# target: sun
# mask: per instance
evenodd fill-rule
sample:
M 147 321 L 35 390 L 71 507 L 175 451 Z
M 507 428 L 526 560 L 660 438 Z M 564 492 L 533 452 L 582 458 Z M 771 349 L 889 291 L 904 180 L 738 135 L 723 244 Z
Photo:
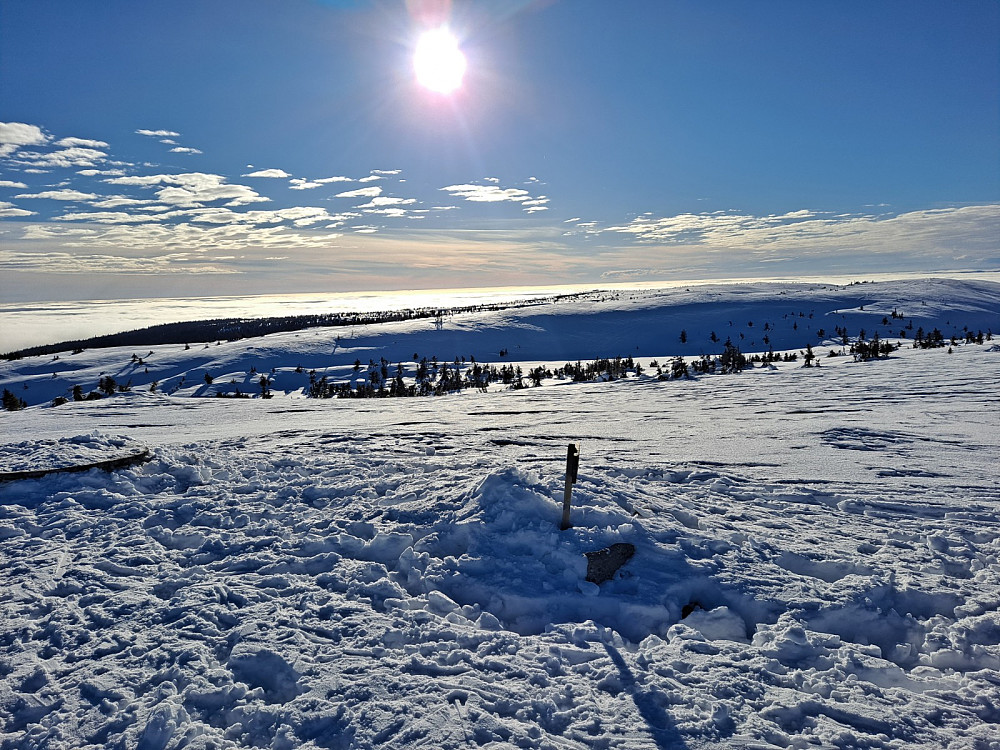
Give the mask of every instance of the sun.
M 424 87 L 432 91 L 443 94 L 449 94 L 460 87 L 466 68 L 466 58 L 459 48 L 456 38 L 444 28 L 437 28 L 423 33 L 418 40 L 413 59 L 414 69 L 417 81 Z

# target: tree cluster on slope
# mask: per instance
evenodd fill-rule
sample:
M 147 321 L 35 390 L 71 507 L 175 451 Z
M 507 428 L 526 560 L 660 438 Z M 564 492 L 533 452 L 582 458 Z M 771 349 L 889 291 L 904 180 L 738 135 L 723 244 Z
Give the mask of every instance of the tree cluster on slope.
M 2 392 L 2 405 L 4 410 L 11 411 L 17 411 L 27 407 L 27 402 L 17 396 L 6 388 Z
M 881 340 L 876 332 L 870 341 L 858 340 L 851 345 L 850 351 L 853 356 L 855 361 L 865 361 L 879 358 L 887 356 L 899 348 L 899 345 L 888 341 Z
M 497 383 L 511 389 L 540 386 L 545 379 L 569 379 L 575 382 L 610 381 L 644 374 L 642 366 L 631 357 L 599 358 L 586 363 L 579 361 L 551 369 L 540 364 L 525 371 L 516 364 L 486 365 L 476 362 L 475 357 L 456 356 L 453 363 L 414 354 L 415 375 L 409 376 L 401 362 L 392 369 L 384 357 L 377 363 L 372 359 L 363 373 L 361 360 L 356 360 L 354 366 L 355 377 L 349 380 L 332 380 L 311 370 L 306 394 L 312 398 L 370 398 L 442 395 L 472 388 L 482 391 Z M 713 373 L 732 374 L 757 365 L 795 361 L 799 356 L 795 352 L 775 353 L 772 348 L 763 354 L 744 355 L 728 337 L 719 355 L 704 354 L 689 363 L 677 355 L 665 367 L 654 360 L 648 364 L 659 380 L 677 379 Z M 887 356 L 899 348 L 899 344 L 881 338 L 876 330 L 870 338 L 862 328 L 852 343 L 846 327 L 836 326 L 835 333 L 857 362 Z M 120 384 L 113 376 L 101 374 L 96 390 L 85 393 L 80 385 L 71 388 L 72 401 L 94 400 L 131 390 L 131 380 Z M 938 328 L 928 333 L 919 327 L 913 336 L 913 348 L 926 349 L 948 346 L 948 341 Z M 951 345 L 984 343 L 992 340 L 992 331 L 973 331 L 966 326 L 961 333 L 950 336 Z M 259 398 L 272 398 L 272 375 L 258 375 L 256 367 L 251 367 L 250 372 L 260 390 Z M 7 411 L 23 408 L 28 404 L 5 388 L 3 406 Z M 807 342 L 803 356 L 806 367 L 820 366 L 819 360 Z M 237 387 L 234 392 L 217 391 L 214 395 L 225 398 L 251 398 Z M 143 357 L 133 354 L 131 360 L 133 368 L 146 365 L 151 351 Z M 204 371 L 203 377 L 206 387 L 212 386 L 215 377 Z M 56 406 L 69 402 L 65 396 L 58 396 L 51 403 Z M 160 382 L 154 379 L 149 383 L 149 392 L 156 392 Z M 828 351 L 827 357 L 844 355 L 845 349 Z M 905 319 L 895 308 L 890 316 L 895 320 Z M 168 393 L 175 393 L 185 382 L 182 378 Z M 889 316 L 883 316 L 883 324 L 889 323 Z M 900 330 L 900 338 L 906 338 L 905 330 Z M 773 329 L 766 321 L 763 330 Z M 300 365 L 295 372 L 305 372 Z M 912 320 L 906 327 L 912 331 Z M 712 341 L 718 340 L 713 331 Z

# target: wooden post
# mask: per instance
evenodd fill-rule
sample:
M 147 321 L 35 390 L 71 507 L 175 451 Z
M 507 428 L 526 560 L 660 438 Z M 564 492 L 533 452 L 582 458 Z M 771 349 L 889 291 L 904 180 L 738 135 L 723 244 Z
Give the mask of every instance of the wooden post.
M 563 509 L 561 525 L 561 530 L 565 530 L 571 527 L 570 520 L 570 513 L 572 490 L 572 485 L 576 482 L 579 464 L 580 454 L 580 443 L 571 443 L 568 447 Z

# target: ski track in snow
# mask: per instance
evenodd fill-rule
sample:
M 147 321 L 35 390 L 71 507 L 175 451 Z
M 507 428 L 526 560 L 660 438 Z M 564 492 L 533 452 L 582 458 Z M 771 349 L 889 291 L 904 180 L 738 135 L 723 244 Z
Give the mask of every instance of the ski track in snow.
M 61 465 L 151 448 L 150 462 L 108 473 L 96 470 L 0 484 L 0 613 L 0 748 L 403 748 L 1000 747 L 1000 534 L 998 481 L 1000 350 L 964 345 L 953 352 L 901 350 L 887 360 L 863 363 L 835 357 L 808 371 L 797 364 L 667 383 L 648 378 L 436 398 L 357 401 L 187 399 L 137 391 L 101 401 L 3 414 L 4 469 Z M 633 543 L 637 554 L 605 585 L 587 584 L 584 553 L 618 542 Z M 579 482 L 574 486 L 572 529 L 559 532 L 566 442 L 583 443 Z

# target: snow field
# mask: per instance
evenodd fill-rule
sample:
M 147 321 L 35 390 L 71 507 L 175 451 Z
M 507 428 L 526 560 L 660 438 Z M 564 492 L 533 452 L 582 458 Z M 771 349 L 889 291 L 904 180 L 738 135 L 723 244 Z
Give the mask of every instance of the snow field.
M 390 378 L 399 363 L 404 366 L 406 382 L 412 385 L 418 358 L 437 359 L 451 367 L 457 357 L 463 372 L 474 358 L 481 363 L 521 365 L 525 373 L 540 362 L 552 367 L 604 357 L 636 357 L 645 368 L 652 358 L 666 366 L 672 356 L 681 355 L 689 362 L 704 354 L 719 354 L 728 338 L 744 352 L 801 351 L 810 343 L 821 355 L 844 348 L 835 329 L 846 329 L 853 342 L 861 332 L 895 340 L 905 332 L 907 347 L 919 328 L 964 338 L 965 329 L 1000 332 L 1000 292 L 996 283 L 923 280 L 837 286 L 793 284 L 708 285 L 691 289 L 595 292 L 582 298 L 517 309 L 464 314 L 448 318 L 440 325 L 428 320 L 348 327 L 310 329 L 249 339 L 189 345 L 153 345 L 148 349 L 116 348 L 34 357 L 0 364 L 0 385 L 31 405 L 48 405 L 57 397 L 69 398 L 75 385 L 86 394 L 97 389 L 100 378 L 107 376 L 135 391 L 194 397 L 260 393 L 259 378 L 265 374 L 275 395 L 301 396 L 308 390 L 310 370 L 332 382 L 356 384 L 366 376 L 370 361 L 387 360 Z M 897 310 L 905 319 L 892 318 Z
M 89 471 L 0 484 L 0 612 L 0 747 L 272 748 L 436 747 L 606 748 L 741 747 L 995 748 L 1000 712 L 1000 493 L 995 470 L 1000 444 L 995 385 L 1000 379 L 1000 351 L 973 345 L 948 352 L 902 350 L 887 360 L 857 364 L 841 356 L 809 370 L 795 365 L 664 383 L 648 378 L 428 399 L 353 401 L 189 399 L 135 391 L 99 401 L 3 414 L 4 467 L 12 470 L 150 447 L 150 462 L 113 472 Z M 636 545 L 636 555 L 602 587 L 585 582 L 585 553 L 619 541 Z M 566 442 L 583 443 L 570 530 L 559 532 Z

